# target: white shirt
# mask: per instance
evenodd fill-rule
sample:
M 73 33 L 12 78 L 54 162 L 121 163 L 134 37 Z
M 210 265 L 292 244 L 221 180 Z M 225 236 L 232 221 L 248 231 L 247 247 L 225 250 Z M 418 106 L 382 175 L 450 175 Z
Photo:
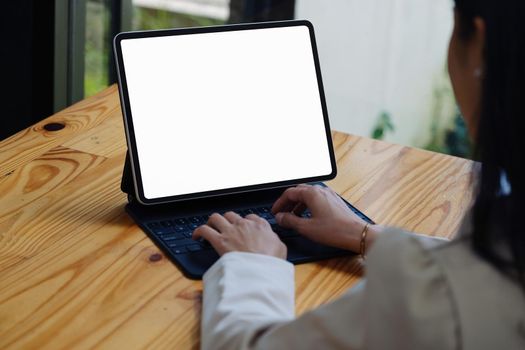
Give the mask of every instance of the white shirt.
M 236 252 L 226 254 L 204 274 L 204 284 L 201 349 L 461 349 L 525 349 L 525 293 L 517 284 L 501 274 L 474 254 L 466 237 L 450 242 L 420 236 L 396 230 L 390 230 L 374 244 L 367 259 L 366 278 L 339 299 L 295 318 L 294 311 L 294 266 L 288 262 L 269 256 Z

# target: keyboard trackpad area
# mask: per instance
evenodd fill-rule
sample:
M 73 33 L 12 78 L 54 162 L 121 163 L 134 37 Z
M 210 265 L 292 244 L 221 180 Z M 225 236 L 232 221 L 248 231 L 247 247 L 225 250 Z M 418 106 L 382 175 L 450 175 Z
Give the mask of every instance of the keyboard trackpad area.
M 191 278 L 201 278 L 208 268 L 209 268 L 219 259 L 219 255 L 215 251 L 210 249 L 211 250 L 204 250 L 183 254 L 175 255 L 174 260 L 180 265 L 187 276 Z

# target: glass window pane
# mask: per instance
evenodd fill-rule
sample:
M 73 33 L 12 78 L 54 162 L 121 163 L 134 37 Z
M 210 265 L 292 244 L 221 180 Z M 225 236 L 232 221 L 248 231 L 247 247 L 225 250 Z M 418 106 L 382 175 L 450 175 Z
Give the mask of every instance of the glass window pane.
M 207 26 L 227 23 L 229 15 L 229 0 L 133 0 L 133 28 L 137 30 L 144 30 L 168 28 L 177 28 L 199 26 Z
M 86 3 L 86 30 L 84 92 L 86 97 L 90 96 L 106 87 L 109 83 L 108 78 L 108 63 L 110 46 L 108 44 L 110 41 L 109 35 L 110 21 L 110 13 L 108 5 L 108 0 L 88 0 Z

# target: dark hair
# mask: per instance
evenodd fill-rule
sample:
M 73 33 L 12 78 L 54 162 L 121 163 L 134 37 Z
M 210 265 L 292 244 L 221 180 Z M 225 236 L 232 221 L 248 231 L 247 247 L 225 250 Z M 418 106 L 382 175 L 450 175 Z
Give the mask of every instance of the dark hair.
M 481 17 L 485 23 L 485 38 L 482 97 L 474 154 L 476 159 L 481 162 L 480 176 L 477 183 L 477 195 L 473 209 L 473 223 L 472 240 L 473 248 L 476 253 L 501 271 L 515 279 L 525 288 L 525 224 L 522 220 L 525 216 L 525 195 L 524 191 L 525 173 L 525 129 L 525 27 L 522 23 L 525 19 L 525 0 L 455 0 L 459 21 L 459 34 L 465 41 L 473 33 L 475 17 Z M 510 194 L 503 195 L 502 176 L 506 176 L 511 189 Z

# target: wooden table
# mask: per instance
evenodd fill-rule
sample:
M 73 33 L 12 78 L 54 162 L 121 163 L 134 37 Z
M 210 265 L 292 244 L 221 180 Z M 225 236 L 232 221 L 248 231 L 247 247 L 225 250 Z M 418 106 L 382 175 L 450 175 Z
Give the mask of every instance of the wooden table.
M 80 102 L 9 138 L 0 142 L 0 348 L 178 348 L 197 348 L 199 343 L 199 326 L 202 289 L 201 282 L 189 280 L 166 258 L 158 259 L 160 251 L 124 212 L 126 197 L 119 188 L 126 148 L 117 88 L 112 86 L 96 95 Z M 339 176 L 328 184 L 379 223 L 389 224 L 432 235 L 450 236 L 454 234 L 471 199 L 471 161 L 350 135 L 334 131 Z M 336 297 L 356 282 L 362 276 L 362 266 L 358 258 L 339 258 L 296 266 L 297 312 L 301 313 Z M 48 131 L 50 123 L 63 124 L 64 129 Z

